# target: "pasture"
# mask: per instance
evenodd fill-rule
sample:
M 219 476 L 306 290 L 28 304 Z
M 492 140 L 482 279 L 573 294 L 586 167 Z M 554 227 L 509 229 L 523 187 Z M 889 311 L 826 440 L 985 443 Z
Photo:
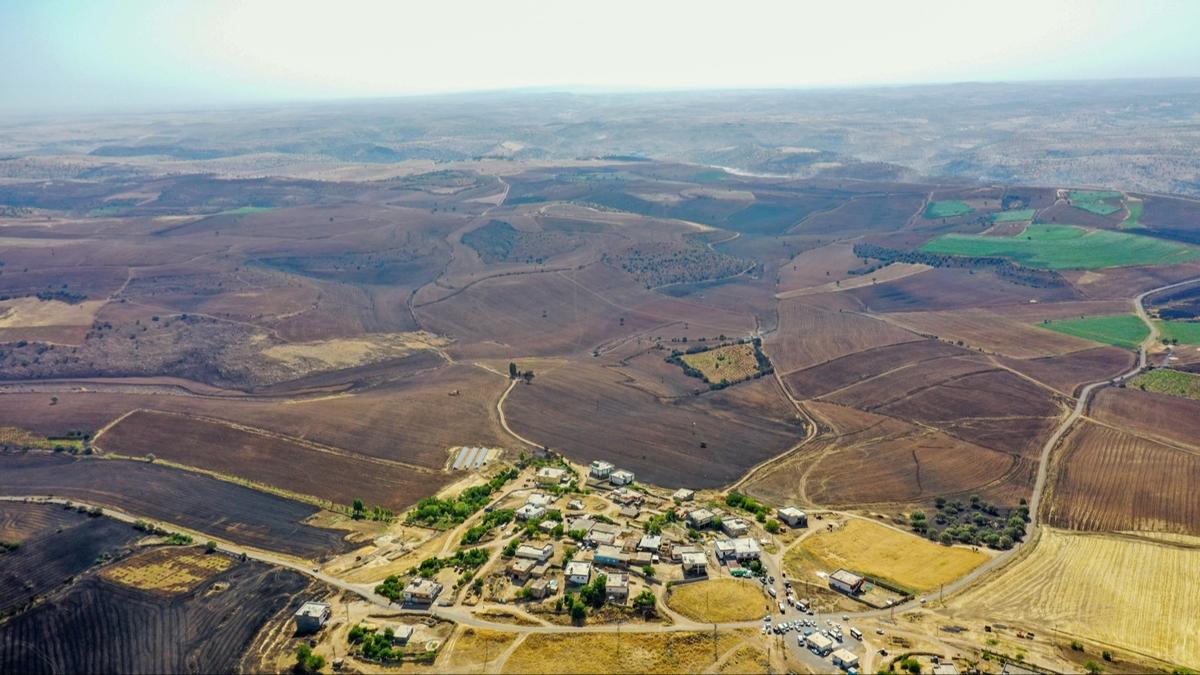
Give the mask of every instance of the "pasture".
M 1091 230 L 1076 226 L 1035 224 L 1030 226 L 1020 235 L 1012 237 L 995 237 L 961 234 L 945 234 L 923 245 L 921 251 L 938 254 L 973 257 L 1003 257 L 1031 267 L 1060 270 L 1065 269 L 1096 269 L 1122 266 L 1175 264 L 1195 260 L 1200 254 L 1194 248 L 1162 240 L 1129 233 L 1103 230 Z
M 1149 336 L 1149 329 L 1139 317 L 1131 314 L 1120 314 L 1073 319 L 1047 320 L 1037 325 L 1042 328 L 1100 343 L 1128 349 L 1135 349 Z
M 955 610 L 981 616 L 990 622 L 1001 621 L 1041 633 L 1049 631 L 1068 637 L 1076 636 L 1178 664 L 1189 665 L 1200 663 L 1200 593 L 1195 592 L 1195 570 L 1200 568 L 1200 551 L 1193 545 L 1173 545 L 1114 535 L 1078 533 L 1046 527 L 1033 550 L 984 584 L 966 591 L 950 602 Z
M 793 578 L 811 579 L 815 570 L 831 573 L 839 568 L 844 568 L 871 578 L 877 578 L 917 593 L 933 590 L 966 574 L 989 559 L 987 554 L 959 546 L 944 546 L 887 526 L 856 518 L 850 518 L 833 531 L 819 531 L 800 541 L 785 553 L 784 564 Z
M 669 608 L 691 619 L 708 623 L 715 622 L 719 623 L 751 620 L 761 616 L 766 598 L 760 584 L 751 580 L 720 578 L 671 586 L 666 597 L 666 603 Z
M 928 204 L 924 212 L 925 219 L 936 219 L 956 217 L 972 213 L 975 210 L 965 202 L 957 200 L 947 200 L 943 201 L 933 201 Z

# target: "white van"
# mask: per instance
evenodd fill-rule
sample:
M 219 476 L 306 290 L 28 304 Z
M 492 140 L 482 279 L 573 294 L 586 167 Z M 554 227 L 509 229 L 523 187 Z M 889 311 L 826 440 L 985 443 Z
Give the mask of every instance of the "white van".
M 849 630 L 850 635 L 855 639 L 861 641 L 863 637 L 862 633 L 856 628 L 851 627 Z

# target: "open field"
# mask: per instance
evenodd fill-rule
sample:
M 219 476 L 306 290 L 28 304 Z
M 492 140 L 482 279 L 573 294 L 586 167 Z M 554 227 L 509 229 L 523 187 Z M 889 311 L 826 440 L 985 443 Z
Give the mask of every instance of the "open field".
M 928 312 L 899 312 L 888 315 L 890 320 L 918 333 L 937 336 L 941 339 L 953 342 L 961 341 L 966 348 L 978 348 L 1022 359 L 1054 356 L 1092 347 L 1087 341 L 1047 333 L 1019 320 L 994 311 L 983 309 L 968 308 L 954 311 Z
M 73 510 L 37 504 L 16 502 L 0 502 L 0 541 L 11 543 L 19 543 L 38 533 L 76 525 L 86 517 Z
M 974 209 L 964 202 L 956 200 L 947 200 L 943 201 L 935 201 L 928 204 L 924 212 L 925 219 L 935 219 L 956 217 L 971 213 Z
M 744 633 L 725 631 L 714 634 L 707 632 L 630 633 L 535 634 L 528 636 L 504 664 L 504 673 L 697 673 L 713 663 L 713 654 L 723 654 L 747 637 Z M 618 637 L 620 641 L 619 656 L 617 649 Z
M 1002 211 L 991 214 L 990 218 L 993 223 L 1006 223 L 1028 221 L 1032 220 L 1036 212 L 1036 209 L 1014 209 L 1016 210 Z
M 71 522 L 42 529 L 24 539 L 18 550 L 0 554 L 0 616 L 17 609 L 38 597 L 59 587 L 67 580 L 78 575 L 97 563 L 102 557 L 119 555 L 141 535 L 129 525 L 107 518 L 88 518 L 80 513 Z M 46 510 L 63 510 L 60 506 L 46 505 L 39 508 Z M 8 504 L 0 504 L 0 511 L 8 512 Z
M 1129 381 L 1128 385 L 1141 390 L 1198 400 L 1200 400 L 1200 374 L 1186 372 L 1162 368 L 1141 374 Z
M 97 439 L 97 446 L 108 452 L 139 458 L 152 455 L 158 459 L 240 478 L 289 492 L 307 495 L 341 505 L 348 505 L 360 497 L 368 504 L 393 509 L 402 508 L 436 492 L 450 478 L 421 468 L 374 459 L 274 433 L 206 418 L 200 418 L 179 414 L 138 410 L 123 418 Z
M 55 455 L 0 456 L 0 471 L 4 476 L 3 490 L 11 495 L 50 495 L 86 501 L 116 508 L 136 516 L 162 521 L 227 539 L 236 543 L 316 559 L 348 548 L 343 532 L 310 526 L 302 522 L 318 512 L 316 507 L 201 475 L 145 462 L 93 459 L 85 460 Z
M 1072 190 L 1067 194 L 1072 206 L 1098 215 L 1105 216 L 1112 214 L 1122 209 L 1119 205 L 1111 202 L 1121 202 L 1124 193 L 1112 191 Z
M 690 367 L 700 372 L 709 382 L 716 383 L 727 382 L 732 384 L 750 378 L 759 371 L 756 346 L 750 343 L 728 345 L 705 351 L 681 356 L 681 360 Z
M 443 662 L 439 665 L 453 672 L 482 672 L 487 663 L 492 662 L 518 638 L 518 634 L 484 629 L 465 627 L 449 641 L 443 649 L 447 652 Z
M 719 623 L 751 620 L 762 616 L 764 605 L 767 601 L 760 584 L 752 580 L 730 579 L 712 579 L 672 586 L 666 598 L 667 607 L 691 619 L 708 623 Z
M 1075 533 L 1046 527 L 1036 547 L 1026 556 L 987 583 L 967 591 L 950 602 L 956 612 L 983 616 L 992 622 L 1001 621 L 1041 632 L 1048 630 L 1126 649 L 1150 657 L 1181 665 L 1200 664 L 1200 594 L 1195 593 L 1194 571 L 1200 564 L 1200 550 L 1193 545 L 1158 543 L 1116 535 Z
M 1047 512 L 1047 521 L 1056 526 L 1080 530 L 1162 532 L 1200 536 L 1200 492 L 1194 488 L 1200 479 L 1200 454 L 1195 447 L 1175 447 L 1140 437 L 1131 433 L 1092 423 L 1085 423 L 1075 428 L 1067 439 Z
M 1115 347 L 1107 346 L 1081 350 L 1058 356 L 1030 359 L 1002 359 L 1001 363 L 1010 368 L 1042 383 L 1065 395 L 1074 396 L 1076 390 L 1080 385 L 1114 376 L 1129 369 L 1136 358 L 1132 351 Z
M 1064 225 L 1031 225 L 1021 236 L 1009 238 L 954 234 L 944 235 L 922 246 L 923 251 L 948 255 L 1005 257 L 1029 266 L 1050 269 L 1091 269 L 1135 265 L 1161 265 L 1185 262 L 1196 259 L 1199 254 L 1195 249 L 1148 237 L 1120 232 L 1087 229 Z
M 1099 391 L 1093 401 L 1089 415 L 1103 423 L 1131 433 L 1175 447 L 1196 448 L 1200 442 L 1200 403 L 1190 399 L 1145 391 L 1132 387 L 1110 388 Z
M 1007 307 L 1019 304 L 1052 303 L 1077 300 L 1081 297 L 1079 291 L 1068 285 L 1035 287 L 1011 283 L 991 270 L 939 267 L 920 274 L 913 275 L 884 284 L 875 284 L 839 293 L 856 309 L 880 313 L 952 310 L 971 308 Z
M 1104 344 L 1135 350 L 1149 334 L 1149 330 L 1140 318 L 1131 314 L 1122 314 L 1074 319 L 1048 320 L 1037 325 L 1042 328 Z
M 90 576 L 0 626 L 0 668 L 6 672 L 39 673 L 66 672 L 232 672 L 264 623 L 282 610 L 297 605 L 297 596 L 309 586 L 306 578 L 295 572 L 279 570 L 257 562 L 242 562 L 188 593 L 170 596 L 138 590 Z M 67 639 L 63 636 L 89 634 L 88 640 Z M 223 591 L 214 585 L 224 583 Z
M 806 304 L 804 297 L 779 303 L 779 330 L 766 338 L 766 349 L 777 369 L 784 374 L 870 348 L 919 340 L 920 336 L 876 319 L 855 313 L 828 309 Z
M 168 546 L 151 549 L 104 568 L 100 574 L 104 579 L 133 588 L 173 595 L 189 592 L 209 578 L 234 566 L 234 560 L 222 554 L 207 554 L 195 547 L 180 547 Z
M 1192 345 L 1200 345 L 1200 322 L 1192 321 L 1158 321 L 1156 324 L 1162 338 L 1174 340 L 1181 344 Z
M 818 531 L 789 549 L 785 557 L 785 564 L 792 578 L 812 580 L 814 570 L 831 573 L 837 569 L 844 568 L 871 578 L 877 578 L 917 593 L 933 590 L 966 574 L 989 559 L 987 554 L 959 546 L 951 547 L 934 543 L 915 535 L 899 531 L 894 528 L 855 518 L 850 518 L 832 532 Z

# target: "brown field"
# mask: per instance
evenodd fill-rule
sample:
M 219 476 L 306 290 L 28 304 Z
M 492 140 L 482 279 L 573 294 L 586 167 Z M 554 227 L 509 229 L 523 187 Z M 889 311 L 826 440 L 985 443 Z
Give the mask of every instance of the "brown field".
M 1085 423 L 1075 428 L 1067 439 L 1047 510 L 1047 520 L 1051 525 L 1078 530 L 1156 532 L 1200 535 L 1200 492 L 1196 489 L 1200 476 L 1200 452 L 1193 448 L 1172 447 L 1112 428 L 1093 423 Z
M 1000 359 L 1000 363 L 1065 395 L 1074 396 L 1081 385 L 1105 379 L 1126 371 L 1132 366 L 1136 357 L 1131 351 L 1109 346 L 1086 349 L 1058 356 L 1023 360 L 1015 359 Z
M 932 268 L 924 264 L 892 263 L 870 274 L 854 275 L 840 281 L 833 281 L 814 287 L 783 292 L 777 295 L 777 299 L 787 299 L 825 293 L 834 293 L 886 283 L 902 279 L 931 270 Z
M 950 268 L 938 268 L 925 273 L 911 276 L 888 283 L 858 288 L 845 293 L 859 302 L 863 308 L 879 313 L 926 311 L 941 311 L 1028 303 L 1033 300 L 1044 302 L 1059 302 L 1077 299 L 1080 294 L 1070 286 L 1055 288 L 1035 288 L 1011 283 L 986 270 L 973 270 Z
M 811 249 L 795 256 L 791 260 L 780 265 L 777 292 L 782 294 L 795 290 L 806 289 L 849 278 L 849 272 L 862 266 L 861 260 L 853 252 L 853 245 L 848 242 L 839 242 Z
M 749 378 L 758 372 L 757 350 L 752 343 L 729 345 L 697 353 L 682 355 L 681 360 L 689 366 L 701 372 L 709 382 L 716 383 L 724 382 L 735 383 Z
M 953 342 L 962 342 L 965 347 L 970 349 L 981 348 L 985 351 L 998 353 L 1020 359 L 1054 356 L 1093 347 L 1089 341 L 1049 331 L 1041 330 L 1030 324 L 1018 321 L 989 310 L 970 308 L 953 311 L 915 312 L 891 313 L 888 318 L 917 333 L 935 335 L 941 339 Z
M 816 571 L 830 573 L 841 567 L 874 579 L 880 579 L 917 593 L 925 592 L 960 578 L 988 560 L 989 555 L 961 546 L 944 546 L 888 526 L 856 518 L 850 518 L 833 531 L 819 531 L 799 542 L 786 553 L 784 563 L 791 578 L 812 580 Z
M 149 550 L 104 568 L 100 575 L 106 579 L 133 588 L 172 595 L 190 592 L 209 578 L 232 567 L 236 563 L 230 558 L 220 554 L 207 554 L 196 548 L 167 546 Z
M 806 304 L 806 298 L 779 302 L 779 330 L 766 339 L 765 348 L 782 375 L 787 373 L 871 348 L 922 339 L 918 335 L 875 319 L 846 311 L 829 310 Z
M 703 581 L 682 584 L 671 587 L 666 597 L 666 603 L 669 608 L 691 619 L 708 623 L 720 623 L 752 620 L 762 616 L 764 604 L 768 602 L 760 584 L 754 581 L 737 579 L 712 579 Z
M 447 654 L 439 665 L 449 671 L 458 672 L 482 672 L 487 663 L 492 663 L 518 638 L 518 634 L 465 627 L 449 641 L 443 649 Z
M 923 369 L 922 364 L 932 363 L 941 364 L 956 358 L 975 358 L 971 352 L 937 340 L 920 339 L 912 341 L 867 349 L 798 371 L 791 372 L 785 376 L 785 381 L 795 396 L 802 398 L 817 398 L 851 386 L 857 383 L 907 368 Z
M 55 529 L 76 523 L 85 517 L 69 509 L 52 506 L 18 502 L 0 502 L 0 540 L 8 543 L 21 542 L 37 533 Z
M 367 504 L 400 509 L 436 492 L 450 477 L 424 468 L 370 458 L 257 429 L 231 425 L 218 420 L 152 411 L 135 411 L 107 430 L 95 443 L 105 451 L 135 458 L 153 455 L 158 459 L 244 479 L 256 483 L 346 506 L 361 497 Z
M 714 652 L 721 655 L 746 638 L 744 634 L 732 631 L 721 631 L 715 636 L 710 632 L 624 633 L 620 635 L 620 656 L 617 655 L 617 633 L 533 634 L 527 637 L 508 659 L 502 673 L 696 673 L 712 664 Z
M 87 460 L 51 455 L 28 454 L 0 456 L 5 491 L 11 495 L 51 495 L 95 503 L 124 511 L 133 515 L 186 528 L 241 544 L 308 558 L 318 558 L 348 549 L 343 532 L 309 526 L 303 522 L 318 511 L 315 507 L 205 476 L 144 462 L 91 459 Z
M 984 584 L 972 588 L 951 601 L 954 612 L 980 617 L 989 622 L 1000 621 L 1042 633 L 1048 631 L 1068 637 L 1075 636 L 1135 652 L 1148 658 L 1183 665 L 1200 663 L 1200 594 L 1195 593 L 1194 572 L 1200 564 L 1200 552 L 1194 538 L 1190 544 L 1166 544 L 1117 535 L 1081 534 L 1046 527 L 1032 552 Z
M 742 385 L 693 397 L 664 401 L 625 383 L 621 375 L 603 367 L 582 363 L 568 363 L 537 376 L 531 385 L 517 385 L 504 407 L 509 424 L 522 436 L 561 450 L 577 462 L 603 458 L 634 472 L 640 480 L 668 486 L 711 487 L 735 481 L 747 468 L 795 444 L 803 433 L 788 421 L 795 415 L 772 378 L 761 378 Z
M 1129 388 L 1106 388 L 1097 392 L 1091 407 L 1091 415 L 1097 420 L 1145 438 L 1171 446 L 1200 451 L 1200 402 L 1188 399 Z
M 910 193 L 902 194 L 856 196 L 835 209 L 813 214 L 793 230 L 805 234 L 831 234 L 845 236 L 867 232 L 888 232 L 900 229 L 923 208 L 924 195 Z

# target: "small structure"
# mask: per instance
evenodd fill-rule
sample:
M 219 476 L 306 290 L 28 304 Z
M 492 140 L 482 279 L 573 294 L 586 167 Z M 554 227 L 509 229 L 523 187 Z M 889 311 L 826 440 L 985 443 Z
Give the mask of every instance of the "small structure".
M 644 500 L 644 496 L 638 492 L 625 487 L 620 487 L 613 491 L 609 496 L 610 500 L 617 504 L 624 505 L 641 504 Z
M 536 560 L 524 558 L 519 558 L 514 560 L 509 564 L 508 571 L 510 575 L 517 580 L 523 581 L 533 576 L 532 571 L 539 564 Z
M 831 639 L 820 633 L 813 633 L 805 638 L 805 642 L 808 647 L 819 655 L 824 656 L 828 654 L 832 650 L 833 642 Z
M 844 648 L 840 648 L 832 652 L 832 661 L 834 665 L 846 670 L 859 667 L 859 658 L 855 654 Z
M 619 515 L 628 519 L 636 519 L 640 514 L 640 509 L 636 504 L 631 504 L 620 508 Z
M 672 496 L 674 500 L 679 502 L 690 501 L 694 499 L 695 492 L 693 490 L 685 488 L 679 488 Z
M 707 556 L 701 552 L 691 552 L 682 554 L 681 559 L 681 565 L 684 576 L 696 576 L 707 575 Z
M 542 599 L 556 595 L 558 590 L 558 579 L 553 579 L 539 578 L 529 586 L 531 595 L 537 599 Z
M 794 507 L 789 507 L 778 509 L 777 514 L 779 519 L 791 527 L 807 527 L 808 523 L 806 513 Z
M 703 553 L 703 550 L 695 545 L 676 542 L 678 543 L 673 544 L 670 551 L 670 556 L 672 560 L 678 562 L 682 560 L 682 556 L 691 553 Z
M 414 626 L 403 624 L 388 627 L 392 630 L 392 645 L 399 646 L 407 645 L 413 635 L 415 630 Z
M 630 564 L 636 567 L 644 567 L 648 565 L 651 565 L 655 562 L 656 554 L 646 551 L 637 551 L 630 556 L 629 560 Z
M 943 663 L 934 664 L 932 670 L 933 675 L 958 675 L 958 668 L 951 662 L 941 662 Z
M 546 511 L 545 507 L 532 504 L 526 504 L 515 510 L 515 516 L 521 520 L 533 520 L 541 517 L 545 515 Z
M 584 509 L 584 501 L 577 499 L 573 499 L 568 502 L 567 507 L 570 510 L 578 511 Z
M 589 475 L 593 478 L 600 480 L 605 480 L 609 478 L 615 468 L 611 463 L 599 460 L 594 460 L 590 465 Z
M 616 547 L 611 545 L 601 545 L 597 549 L 592 561 L 598 565 L 618 566 L 622 567 L 628 564 L 629 556 Z
M 613 546 L 616 542 L 616 534 L 610 531 L 597 529 L 593 528 L 585 537 L 585 542 L 597 547 L 606 546 Z
M 624 604 L 628 601 L 629 593 L 629 578 L 627 574 L 615 574 L 606 576 L 606 601 L 610 603 Z
M 590 563 L 583 561 L 570 561 L 565 568 L 565 576 L 568 584 L 577 586 L 587 584 L 590 580 L 592 568 Z
M 556 497 L 543 493 L 533 493 L 527 497 L 525 504 L 541 507 L 548 507 L 555 501 Z
M 538 525 L 538 528 L 541 532 L 549 534 L 553 532 L 560 523 L 549 519 L 541 521 Z
M 522 544 L 516 549 L 515 554 L 516 558 L 532 560 L 539 562 L 544 562 L 550 558 L 553 554 L 554 548 L 552 544 L 548 543 L 540 547 L 528 544 Z
M 721 524 L 721 528 L 724 533 L 731 537 L 741 537 L 747 534 L 750 528 L 749 523 L 743 519 L 734 517 L 722 520 Z
M 706 527 L 712 524 L 715 515 L 707 509 L 700 508 L 689 512 L 687 518 L 688 522 L 692 527 L 697 529 Z
M 317 632 L 329 619 L 331 615 L 331 605 L 327 603 L 314 601 L 307 601 L 294 613 L 297 634 L 307 634 Z
M 641 537 L 638 543 L 637 548 L 638 550 L 656 553 L 660 550 L 662 539 L 661 535 L 656 535 L 646 534 Z
M 556 486 L 564 482 L 567 477 L 567 470 L 557 467 L 542 467 L 535 473 L 535 480 L 538 485 Z
M 443 589 L 442 585 L 429 579 L 417 578 L 413 578 L 404 589 L 405 604 L 423 605 L 432 604 Z
M 571 519 L 568 523 L 567 528 L 568 531 L 581 531 L 585 533 L 590 532 L 595 525 L 597 521 L 587 516 L 582 516 Z
M 635 474 L 630 471 L 621 469 L 619 470 L 612 471 L 609 477 L 609 480 L 612 485 L 619 486 L 625 486 L 633 483 L 635 479 Z
M 715 543 L 718 558 L 726 561 L 731 560 L 743 561 L 757 559 L 761 556 L 761 547 L 756 539 L 747 537 L 743 538 L 720 540 Z
M 830 587 L 836 590 L 847 594 L 854 595 L 860 593 L 865 582 L 865 578 L 844 569 L 840 569 L 829 575 L 828 579 Z

